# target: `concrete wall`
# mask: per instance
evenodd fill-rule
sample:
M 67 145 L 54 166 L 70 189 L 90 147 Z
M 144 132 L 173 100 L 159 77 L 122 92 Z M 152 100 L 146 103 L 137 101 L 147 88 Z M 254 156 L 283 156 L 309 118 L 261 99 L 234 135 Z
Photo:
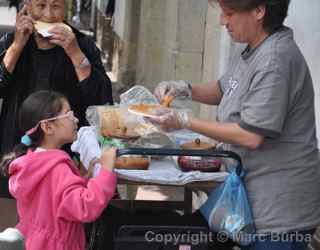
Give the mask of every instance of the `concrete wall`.
M 229 58 L 229 53 L 231 44 L 231 40 L 224 27 L 219 24 L 220 12 L 219 8 L 210 6 L 208 6 L 208 10 L 207 14 L 206 23 L 205 38 L 204 42 L 205 46 L 204 53 L 204 62 L 202 82 L 209 82 L 214 81 L 220 78 L 225 71 Z M 200 117 L 204 119 L 215 120 L 216 116 L 216 106 L 206 105 L 202 104 L 200 107 Z
M 207 0 L 193 1 L 195 0 L 142 0 L 141 11 L 139 44 L 138 51 L 137 82 L 142 82 L 153 88 L 160 81 L 174 79 L 183 79 L 195 82 L 202 81 L 204 44 L 206 15 L 207 7 Z
M 286 21 L 287 25 L 293 28 L 296 42 L 297 42 L 309 65 L 314 84 L 315 93 L 316 97 L 315 102 L 316 108 L 317 130 L 317 135 L 320 142 L 320 52 L 319 48 L 320 42 L 320 27 L 319 23 L 320 19 L 320 0 L 308 0 L 307 2 L 299 0 L 292 0 L 291 5 L 289 11 L 289 15 Z
M 97 7 L 101 12 L 105 12 L 104 11 L 108 3 L 108 0 L 94 0 Z
M 140 20 L 140 0 L 134 0 L 130 1 L 124 0 L 116 0 L 117 3 L 113 19 L 107 18 L 105 15 L 105 9 L 107 2 L 103 0 L 94 0 L 93 4 L 94 10 L 92 14 L 91 26 L 94 27 L 97 44 L 101 49 L 105 57 L 105 66 L 110 78 L 113 83 L 113 95 L 116 102 L 118 102 L 120 94 L 135 84 L 136 80 L 136 68 L 137 60 L 136 56 L 137 52 L 137 41 L 139 36 Z
M 193 82 L 201 82 L 203 77 L 203 70 L 205 29 L 207 12 L 207 0 L 201 0 L 197 1 L 191 0 L 142 0 L 141 3 L 140 29 L 137 56 L 136 75 L 136 82 L 145 85 L 152 90 L 160 81 L 169 80 L 187 80 Z M 195 104 L 192 108 L 196 111 L 198 108 Z
M 126 18 L 120 22 L 114 21 L 118 25 L 115 30 L 121 33 L 116 33 L 114 46 L 112 71 L 115 76 L 117 81 L 114 88 L 116 92 L 115 96 L 123 92 L 128 89 L 136 83 L 137 59 L 137 47 L 139 35 L 140 34 L 141 2 L 140 0 L 133 0 L 131 1 L 121 0 L 126 2 L 122 4 L 122 9 L 117 10 L 120 12 L 114 14 L 120 18 L 124 15 Z
M 124 4 L 120 3 L 119 13 L 115 15 L 115 28 L 116 36 L 113 51 L 113 66 L 112 71 L 118 80 L 114 87 L 116 96 L 130 87 L 134 84 L 141 84 L 152 90 L 160 81 L 181 79 L 196 83 L 206 82 L 219 78 L 224 70 L 228 56 L 230 40 L 224 29 L 219 24 L 219 8 L 208 7 L 208 0 L 133 0 Z M 215 119 L 215 108 L 211 106 L 190 104 L 189 102 L 188 107 L 193 109 L 195 113 L 203 118 Z M 117 0 L 121 2 L 126 0 Z
M 204 63 L 204 47 L 205 31 L 207 11 L 207 0 L 193 1 L 195 0 L 134 0 L 130 1 L 122 0 L 118 0 L 113 22 L 114 37 L 112 53 L 112 72 L 115 77 L 116 81 L 114 85 L 114 96 L 116 97 L 121 93 L 135 84 L 142 84 L 152 90 L 161 80 L 182 79 L 194 82 L 201 82 L 203 77 Z M 104 23 L 100 0 L 95 0 L 98 11 L 97 32 L 97 40 L 103 49 L 108 47 L 103 45 L 103 37 L 107 36 L 103 30 Z

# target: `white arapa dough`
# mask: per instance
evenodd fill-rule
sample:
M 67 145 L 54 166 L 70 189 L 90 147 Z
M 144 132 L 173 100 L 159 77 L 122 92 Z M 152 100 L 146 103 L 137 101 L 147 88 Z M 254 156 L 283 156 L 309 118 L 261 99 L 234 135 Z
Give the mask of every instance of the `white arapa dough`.
M 34 26 L 36 30 L 42 37 L 47 38 L 51 37 L 53 34 L 49 32 L 50 29 L 54 27 L 60 26 L 65 28 L 70 31 L 72 31 L 71 26 L 70 28 L 67 24 L 59 22 L 50 23 L 39 21 L 35 21 Z

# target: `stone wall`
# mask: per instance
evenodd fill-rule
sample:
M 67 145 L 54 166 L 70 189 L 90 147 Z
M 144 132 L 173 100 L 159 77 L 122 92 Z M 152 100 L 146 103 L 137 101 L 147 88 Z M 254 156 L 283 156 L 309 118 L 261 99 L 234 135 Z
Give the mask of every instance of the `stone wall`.
M 215 7 L 209 6 L 207 15 L 206 24 L 205 36 L 204 43 L 204 56 L 203 61 L 204 61 L 202 82 L 206 82 L 217 81 L 224 72 L 229 60 L 229 53 L 231 42 L 229 37 L 227 33 L 223 27 L 219 23 L 220 13 L 219 9 Z M 216 106 L 206 105 L 202 104 L 200 107 L 200 117 L 204 119 L 215 120 L 216 114 Z
M 141 30 L 139 38 L 137 76 L 137 81 L 146 83 L 151 89 L 160 81 L 174 79 L 182 79 L 194 82 L 200 82 L 202 78 L 203 68 L 204 39 L 207 1 L 181 0 L 144 0 L 142 3 L 141 17 L 140 18 Z
M 217 8 L 208 7 L 208 0 L 133 0 L 121 5 L 120 16 L 125 18 L 122 23 L 123 27 L 117 27 L 116 30 L 122 30 L 121 34 L 115 34 L 110 26 L 106 29 L 103 15 L 100 10 L 97 19 L 97 40 L 106 54 L 110 55 L 108 62 L 115 80 L 114 87 L 115 97 L 135 84 L 141 84 L 152 90 L 159 81 L 181 79 L 196 83 L 217 79 L 220 75 L 225 64 L 229 45 L 229 41 L 219 25 L 219 14 Z M 200 107 L 193 104 L 191 109 L 206 118 L 214 118 L 214 109 L 204 105 Z
M 114 34 L 112 30 L 111 23 L 111 18 L 106 17 L 98 8 L 96 11 L 96 25 L 95 34 L 96 42 L 98 46 L 101 50 L 103 55 L 104 63 L 107 71 L 110 71 L 112 67 L 112 58 L 114 42 Z
M 169 80 L 186 80 L 195 83 L 202 82 L 204 74 L 204 56 L 205 48 L 204 44 L 206 27 L 207 9 L 207 0 L 201 0 L 197 1 L 191 0 L 141 0 L 140 32 L 138 46 L 136 80 L 138 83 L 142 83 L 152 90 L 160 81 Z M 200 108 L 196 105 L 191 105 L 196 114 Z
M 96 9 L 93 24 L 97 43 L 103 52 L 105 65 L 107 71 L 109 76 L 113 82 L 113 93 L 115 101 L 119 101 L 119 95 L 126 90 L 135 85 L 136 79 L 136 67 L 137 41 L 139 33 L 140 0 L 125 1 L 124 7 L 118 15 L 125 15 L 123 31 L 120 38 L 119 34 L 115 33 L 112 26 L 112 20 L 104 15 L 104 10 L 98 4 L 94 5 Z

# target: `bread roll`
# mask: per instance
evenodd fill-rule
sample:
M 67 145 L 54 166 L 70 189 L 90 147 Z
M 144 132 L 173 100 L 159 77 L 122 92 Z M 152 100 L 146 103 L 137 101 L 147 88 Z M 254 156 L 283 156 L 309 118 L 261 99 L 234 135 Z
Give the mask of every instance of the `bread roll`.
M 120 109 L 116 107 L 109 106 L 100 106 L 102 107 L 98 107 L 98 112 L 101 119 L 101 132 L 106 135 L 114 133 L 117 130 L 122 131 L 125 126 L 124 123 L 123 119 L 120 113 Z
M 60 22 L 49 23 L 40 21 L 35 21 L 34 26 L 37 32 L 43 36 L 44 37 L 50 37 L 52 34 L 49 32 L 47 31 L 54 27 L 60 26 L 65 28 L 70 31 L 72 31 L 71 27 L 64 23 Z
M 128 157 L 121 157 L 117 158 L 115 165 L 116 168 L 121 169 L 141 170 L 147 170 L 149 166 L 149 159 L 147 158 L 132 156 Z

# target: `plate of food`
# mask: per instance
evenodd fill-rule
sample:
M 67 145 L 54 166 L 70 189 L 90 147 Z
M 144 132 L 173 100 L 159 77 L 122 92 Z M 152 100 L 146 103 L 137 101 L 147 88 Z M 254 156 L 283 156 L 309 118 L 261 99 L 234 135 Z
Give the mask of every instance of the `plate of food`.
M 134 114 L 139 115 L 146 117 L 156 117 L 155 113 L 157 109 L 163 108 L 163 106 L 159 104 L 145 104 L 141 103 L 139 104 L 135 104 L 131 105 L 128 107 L 128 111 Z

